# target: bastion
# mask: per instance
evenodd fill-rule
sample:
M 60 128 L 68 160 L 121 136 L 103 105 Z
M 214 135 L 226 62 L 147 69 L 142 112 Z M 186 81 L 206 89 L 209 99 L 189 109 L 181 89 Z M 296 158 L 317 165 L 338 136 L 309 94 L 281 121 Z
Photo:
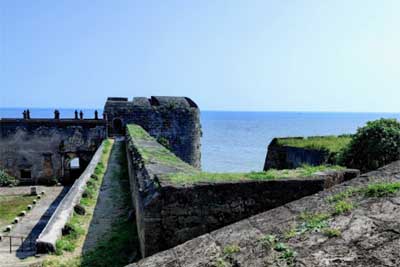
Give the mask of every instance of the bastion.
M 315 173 L 309 177 L 295 177 L 271 179 L 267 177 L 259 177 L 255 174 L 214 174 L 204 173 L 184 162 L 160 144 L 138 125 L 128 125 L 126 134 L 127 146 L 127 155 L 132 199 L 136 212 L 137 225 L 142 256 L 146 257 L 158 252 L 175 246 L 202 234 L 207 233 L 234 222 L 315 193 L 358 176 L 359 171 L 344 169 L 319 173 Z M 209 177 L 224 177 L 214 180 Z
M 317 166 L 323 164 L 337 164 L 338 162 L 337 156 L 341 149 L 342 149 L 349 143 L 351 138 L 350 135 L 342 135 L 338 136 L 321 136 L 299 137 L 274 138 L 269 145 L 267 155 L 265 160 L 264 169 L 265 171 L 271 169 L 293 169 L 305 165 Z

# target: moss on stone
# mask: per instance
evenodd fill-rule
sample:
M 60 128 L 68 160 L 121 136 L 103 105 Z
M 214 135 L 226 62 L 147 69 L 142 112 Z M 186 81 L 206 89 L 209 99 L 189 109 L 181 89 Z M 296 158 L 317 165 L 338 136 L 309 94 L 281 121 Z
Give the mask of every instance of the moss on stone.
M 290 178 L 308 177 L 312 176 L 316 173 L 319 172 L 335 170 L 341 170 L 344 168 L 340 166 L 330 166 L 328 165 L 312 166 L 305 165 L 299 168 L 290 170 L 276 170 L 274 169 L 262 172 L 238 173 L 218 173 L 200 172 L 196 172 L 192 174 L 182 173 L 177 173 L 171 174 L 167 177 L 173 182 L 179 184 L 201 182 L 235 181 L 263 180 L 287 179 Z
M 191 172 L 196 173 L 198 171 L 190 165 L 182 160 L 164 146 L 158 143 L 156 139 L 150 136 L 140 125 L 131 124 L 127 126 L 129 136 L 131 137 L 131 141 L 135 148 L 139 153 L 145 163 L 157 163 L 163 165 L 174 167 L 185 172 Z
M 304 138 L 278 138 L 277 143 L 284 146 L 304 148 L 308 149 L 325 150 L 335 153 L 340 151 L 344 148 L 350 143 L 351 139 L 351 135 L 343 135 L 341 136 L 320 136 Z

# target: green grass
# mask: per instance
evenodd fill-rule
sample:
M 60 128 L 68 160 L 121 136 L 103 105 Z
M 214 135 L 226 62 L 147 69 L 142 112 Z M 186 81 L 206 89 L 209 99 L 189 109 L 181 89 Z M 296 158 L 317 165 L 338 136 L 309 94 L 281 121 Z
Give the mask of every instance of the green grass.
M 333 228 L 327 228 L 323 230 L 323 234 L 328 237 L 330 238 L 337 237 L 341 236 L 341 231 L 339 229 Z
M 240 251 L 240 247 L 237 245 L 229 245 L 225 247 L 224 247 L 223 251 L 224 255 L 231 255 L 237 253 L 241 252 Z
M 392 195 L 400 191 L 400 182 L 390 182 L 392 183 L 385 182 L 381 182 L 383 183 L 379 183 L 369 184 L 367 187 L 364 191 L 365 196 L 370 197 L 383 197 Z
M 132 124 L 127 126 L 128 132 L 131 138 L 131 141 L 145 163 L 156 163 L 175 167 L 183 170 L 186 172 L 195 172 L 198 171 L 190 165 L 183 161 L 168 149 L 164 146 L 159 144 L 156 139 L 150 136 L 143 128 L 138 125 Z M 155 143 L 153 145 L 150 143 L 148 141 L 152 141 Z M 146 140 L 145 144 L 142 143 Z
M 341 151 L 345 147 L 349 144 L 351 140 L 351 136 L 347 135 L 341 136 L 331 136 L 311 137 L 302 139 L 294 138 L 283 138 L 277 139 L 278 144 L 286 146 L 303 148 L 321 150 L 326 150 L 333 153 Z
M 7 195 L 3 196 L 0 196 L 0 226 L 3 226 L 11 223 L 14 218 L 23 210 L 27 210 L 27 206 L 32 203 L 32 201 L 37 198 L 35 196 L 23 195 Z
M 128 125 L 127 126 L 128 132 L 131 137 L 137 139 L 150 140 L 150 141 L 154 139 L 140 126 L 135 124 L 130 124 Z
M 126 156 L 124 143 L 115 153 L 117 153 L 117 159 L 121 167 L 114 171 L 111 178 L 119 183 L 123 191 L 119 190 L 117 187 L 112 188 L 113 200 L 121 206 L 126 208 L 126 212 L 118 217 L 115 217 L 109 232 L 100 239 L 93 250 L 89 251 L 82 255 L 77 256 L 64 255 L 48 259 L 44 262 L 43 267 L 117 267 L 124 266 L 130 263 L 132 254 L 135 248 L 138 249 L 138 238 L 135 223 L 127 220 L 127 216 L 128 210 L 131 205 L 130 199 L 129 182 Z M 97 179 L 91 179 L 86 188 L 94 191 L 94 195 L 86 198 L 82 198 L 81 203 L 89 211 L 83 216 L 75 214 L 69 222 L 70 228 L 76 229 L 70 233 L 57 241 L 57 251 L 59 255 L 66 251 L 69 252 L 76 250 L 78 246 L 82 246 L 92 217 L 92 213 L 97 201 L 99 188 L 103 180 L 109 154 L 105 152 L 101 163 L 96 166 L 98 175 Z
M 195 172 L 191 174 L 183 173 L 175 173 L 167 176 L 172 183 L 180 184 L 200 182 L 236 181 L 261 180 L 266 180 L 285 179 L 290 178 L 309 177 L 313 175 L 317 172 L 332 170 L 342 170 L 344 167 L 336 166 L 330 166 L 326 165 L 316 166 L 311 166 L 305 165 L 299 168 L 290 170 L 274 170 L 274 169 L 263 172 L 237 173 L 217 173 L 199 172 Z
M 69 234 L 63 236 L 56 241 L 56 255 L 63 255 L 63 252 L 73 252 L 79 244 L 80 239 L 87 234 L 87 230 L 85 226 L 91 218 L 89 214 L 82 216 L 75 213 L 68 222 L 66 226 L 70 230 Z M 85 208 L 92 207 L 96 204 L 98 194 L 98 190 L 101 184 L 106 170 L 106 166 L 110 155 L 112 143 L 108 140 L 104 140 L 103 145 L 104 145 L 101 158 L 98 164 L 96 165 L 94 173 L 96 174 L 98 178 L 97 180 L 92 178 L 89 180 L 85 188 L 86 197 L 83 197 L 80 202 Z
M 350 212 L 354 207 L 351 201 L 345 200 L 341 200 L 337 202 L 336 202 L 334 206 L 334 215 L 338 215 Z

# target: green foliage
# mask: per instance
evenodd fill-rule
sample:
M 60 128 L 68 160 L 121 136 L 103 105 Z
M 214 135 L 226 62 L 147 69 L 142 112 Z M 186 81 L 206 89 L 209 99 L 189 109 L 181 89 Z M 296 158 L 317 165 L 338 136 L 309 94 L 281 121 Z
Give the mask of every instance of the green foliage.
M 131 124 L 127 125 L 128 132 L 131 137 L 137 139 L 149 140 L 153 140 L 153 139 L 141 126 L 134 124 Z
M 352 202 L 344 200 L 339 200 L 341 201 L 336 202 L 334 206 L 334 215 L 339 215 L 341 214 L 350 212 L 354 207 L 352 203 Z
M 277 241 L 277 237 L 274 235 L 266 235 L 264 236 L 259 240 L 263 247 L 267 249 L 272 248 L 270 247 L 274 247 Z
M 326 165 L 314 166 L 304 165 L 296 169 L 288 170 L 278 170 L 272 169 L 265 172 L 236 173 L 210 173 L 206 172 L 182 173 L 178 173 L 172 174 L 168 176 L 172 182 L 179 184 L 186 183 L 191 183 L 203 181 L 211 182 L 222 181 L 230 181 L 253 180 L 269 180 L 282 179 L 304 177 L 309 177 L 313 175 L 318 172 L 332 170 L 340 170 L 344 168 L 340 166 L 334 166 Z
M 218 258 L 212 263 L 212 267 L 231 267 L 229 262 L 227 262 L 224 258 L 220 257 Z
M 293 266 L 297 254 L 289 245 L 285 243 L 280 241 L 275 235 L 265 235 L 259 240 L 264 249 L 269 250 L 273 249 L 274 250 L 279 253 L 280 253 L 279 258 L 284 259 L 288 267 L 289 266 Z
M 223 253 L 226 255 L 230 255 L 240 252 L 240 247 L 237 245 L 229 245 L 225 247 L 224 248 Z
M 342 135 L 340 136 L 321 136 L 305 138 L 285 138 L 277 139 L 278 144 L 286 146 L 304 148 L 309 149 L 324 150 L 335 153 L 339 152 L 348 145 L 351 139 L 351 135 Z
M 358 129 L 356 134 L 353 137 L 347 148 L 344 150 L 340 162 L 346 166 L 359 169 L 363 172 L 373 170 L 390 163 L 396 160 L 400 159 L 400 123 L 395 119 L 382 119 L 368 122 L 366 126 Z
M 339 229 L 333 228 L 327 228 L 323 230 L 323 234 L 329 237 L 330 238 L 337 237 L 341 236 L 341 231 Z
M 389 196 L 394 194 L 400 191 L 400 182 L 381 182 L 383 183 L 379 183 L 369 184 L 367 187 L 364 192 L 365 196 L 370 197 L 380 197 Z
M 162 137 L 158 137 L 157 139 L 157 143 L 158 142 L 166 148 L 169 149 L 171 149 L 170 144 L 168 140 L 169 139 L 165 139 L 167 138 L 160 136 Z
M 351 197 L 358 192 L 359 192 L 359 189 L 356 189 L 352 187 L 348 188 L 348 189 L 334 195 L 333 196 L 329 196 L 326 200 L 331 203 L 337 202 Z
M 304 233 L 308 231 L 319 231 L 324 228 L 328 227 L 328 220 L 330 217 L 330 215 L 325 213 L 302 213 L 299 218 L 303 221 L 301 225 L 297 228 L 299 233 Z
M 294 250 L 289 247 L 285 247 L 287 248 L 283 251 L 283 254 L 279 257 L 286 261 L 287 266 L 293 266 L 295 261 L 295 256 L 296 258 L 297 254 Z
M 68 233 L 56 241 L 56 255 L 62 255 L 63 251 L 72 252 L 76 249 L 79 240 L 82 236 L 86 234 L 86 230 L 84 228 L 85 223 L 90 219 L 89 214 L 82 216 L 74 213 L 64 228 L 68 229 Z M 102 143 L 104 144 L 103 151 L 107 151 L 107 153 L 103 153 L 99 163 L 97 164 L 94 172 L 98 179 L 91 179 L 87 184 L 84 191 L 84 196 L 79 203 L 86 207 L 91 207 L 95 205 L 98 194 L 98 188 L 101 183 L 104 176 L 105 171 L 107 162 L 110 154 L 111 142 L 108 140 L 106 140 Z M 62 264 L 58 265 L 54 262 L 50 262 L 49 266 L 53 266 L 50 263 L 56 266 L 62 266 Z
M 65 228 L 69 230 L 68 234 L 62 237 L 56 241 L 56 255 L 62 255 L 64 250 L 65 251 L 71 252 L 75 250 L 76 246 L 76 242 L 84 233 L 85 235 L 85 231 L 82 227 L 82 223 L 78 216 L 75 212 L 70 221 L 66 224 Z
M 4 170 L 0 169 L 0 186 L 14 186 L 18 184 L 18 180 L 14 177 L 6 173 Z
M 133 145 L 132 149 L 136 150 L 140 155 L 142 159 L 145 163 L 157 163 L 178 168 L 186 172 L 194 172 L 198 171 L 190 165 L 183 161 L 169 150 L 166 146 L 152 145 L 148 142 L 144 145 L 142 141 L 152 141 L 156 142 L 156 140 L 147 133 L 143 128 L 135 124 L 131 124 L 127 126 L 129 135 L 130 135 Z M 161 141 L 163 140 L 161 137 Z

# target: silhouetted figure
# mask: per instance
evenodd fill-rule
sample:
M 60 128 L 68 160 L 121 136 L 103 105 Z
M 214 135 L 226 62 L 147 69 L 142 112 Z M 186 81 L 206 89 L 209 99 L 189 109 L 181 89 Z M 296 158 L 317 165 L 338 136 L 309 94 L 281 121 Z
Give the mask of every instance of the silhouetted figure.
M 55 110 L 54 113 L 54 118 L 56 119 L 60 119 L 60 114 L 59 110 Z
M 98 111 L 96 109 L 94 113 L 95 115 L 95 120 L 98 120 Z
M 78 111 L 76 109 L 74 113 L 75 113 L 75 118 L 77 121 L 78 117 Z
M 26 112 L 27 116 L 27 119 L 30 119 L 30 111 L 28 108 Z
M 79 114 L 80 116 L 81 121 L 83 118 L 83 114 L 82 109 Z
M 25 109 L 22 114 L 23 114 L 23 119 L 26 119 L 27 117 L 27 113 Z

